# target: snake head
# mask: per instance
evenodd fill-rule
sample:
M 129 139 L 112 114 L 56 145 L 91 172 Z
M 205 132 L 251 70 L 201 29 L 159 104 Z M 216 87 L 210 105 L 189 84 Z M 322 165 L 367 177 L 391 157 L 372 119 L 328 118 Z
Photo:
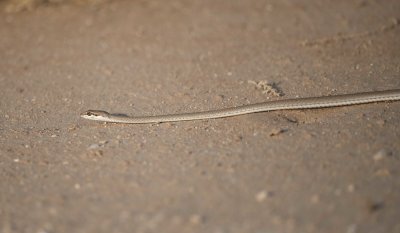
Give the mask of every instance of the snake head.
M 97 110 L 89 110 L 80 114 L 81 117 L 87 119 L 91 120 L 104 121 L 107 119 L 108 119 L 109 113 L 105 111 Z

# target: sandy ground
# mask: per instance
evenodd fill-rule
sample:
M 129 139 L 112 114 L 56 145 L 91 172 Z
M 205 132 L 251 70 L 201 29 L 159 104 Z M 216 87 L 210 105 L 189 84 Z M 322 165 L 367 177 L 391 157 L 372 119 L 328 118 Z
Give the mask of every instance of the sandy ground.
M 44 5 L 32 10 L 15 13 L 0 12 L 0 233 L 19 232 L 49 233 L 56 232 L 252 232 L 256 233 L 305 232 L 383 233 L 400 231 L 400 102 L 372 104 L 331 109 L 261 113 L 223 119 L 190 122 L 138 125 L 103 124 L 80 119 L 79 113 L 90 108 L 134 115 L 183 112 L 221 108 L 278 99 L 336 94 L 400 88 L 400 1 L 343 1 L 211 1 L 154 1 L 114 1 L 94 6 L 68 4 Z M 275 83 L 284 94 L 281 98 L 264 92 L 253 84 L 263 80 Z

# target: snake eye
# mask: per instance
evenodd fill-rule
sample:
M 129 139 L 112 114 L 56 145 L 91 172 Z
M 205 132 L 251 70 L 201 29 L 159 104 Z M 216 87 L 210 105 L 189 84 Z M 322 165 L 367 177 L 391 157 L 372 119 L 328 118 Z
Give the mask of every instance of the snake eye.
M 87 116 L 98 116 L 98 115 L 94 113 L 89 111 L 88 113 L 87 111 Z

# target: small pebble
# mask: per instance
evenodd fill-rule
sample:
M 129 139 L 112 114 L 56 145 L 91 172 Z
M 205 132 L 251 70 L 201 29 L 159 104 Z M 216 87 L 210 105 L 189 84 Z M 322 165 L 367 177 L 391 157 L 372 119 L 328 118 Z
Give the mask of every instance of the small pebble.
M 288 131 L 288 129 L 280 128 L 278 129 L 274 129 L 270 131 L 269 136 L 272 137 L 277 136 Z
M 367 203 L 368 210 L 370 213 L 375 212 L 382 209 L 383 207 L 384 209 L 384 202 L 382 201 L 373 201 L 375 202 L 371 202 Z
M 385 169 L 380 169 L 375 172 L 375 175 L 378 176 L 383 177 L 390 176 L 391 174 L 389 170 L 384 168 Z
M 349 184 L 347 187 L 347 191 L 351 193 L 354 192 L 355 188 L 354 184 Z
M 201 217 L 200 215 L 196 214 L 195 214 L 190 217 L 190 221 L 191 223 L 196 225 L 200 223 L 201 223 L 202 218 Z
M 376 123 L 380 126 L 382 126 L 387 122 L 385 120 L 380 119 L 379 121 L 378 119 Z
M 267 192 L 265 190 L 261 190 L 263 191 L 258 192 L 255 197 L 258 202 L 262 202 L 266 199 L 267 195 Z
M 378 161 L 382 160 L 386 157 L 387 157 L 388 154 L 386 150 L 384 149 L 379 150 L 376 154 L 373 155 L 373 159 L 374 161 Z
M 97 144 L 92 144 L 87 148 L 90 149 L 95 149 L 99 148 L 99 145 Z
M 103 146 L 105 145 L 109 142 L 105 140 L 102 141 L 99 141 L 99 143 L 95 143 L 90 145 L 88 148 L 90 150 L 97 149 L 101 147 L 105 147 Z

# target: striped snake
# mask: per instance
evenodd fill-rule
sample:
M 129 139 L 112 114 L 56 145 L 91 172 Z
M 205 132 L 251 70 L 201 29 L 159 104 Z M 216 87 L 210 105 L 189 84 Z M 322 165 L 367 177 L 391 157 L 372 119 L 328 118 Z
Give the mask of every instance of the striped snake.
M 391 90 L 370 92 L 350 94 L 306 98 L 288 99 L 266 102 L 247 105 L 223 109 L 200 112 L 150 116 L 142 116 L 134 117 L 118 114 L 111 114 L 105 111 L 97 110 L 89 110 L 82 113 L 81 117 L 86 119 L 105 122 L 134 124 L 155 123 L 167 122 L 186 121 L 228 117 L 252 113 L 269 111 L 302 109 L 323 108 L 370 103 L 386 101 L 396 101 L 400 100 L 400 89 Z

